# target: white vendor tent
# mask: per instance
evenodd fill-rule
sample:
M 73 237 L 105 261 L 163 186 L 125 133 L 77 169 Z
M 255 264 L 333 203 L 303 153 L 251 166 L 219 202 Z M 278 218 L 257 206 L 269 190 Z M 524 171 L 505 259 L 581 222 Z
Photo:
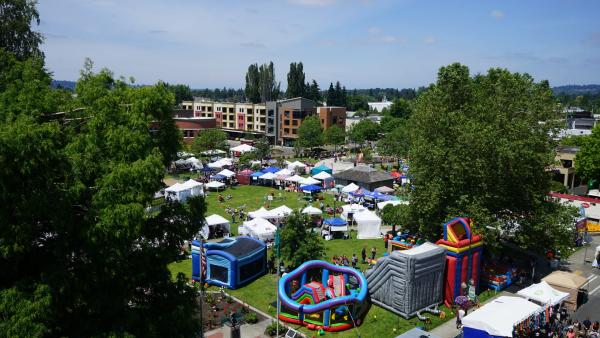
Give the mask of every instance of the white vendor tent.
M 302 211 L 303 214 L 314 215 L 322 215 L 322 211 L 320 209 L 309 205 L 310 206 L 305 207 Z
M 218 149 L 213 149 L 215 150 L 210 150 L 202 151 L 201 154 L 202 155 L 208 156 L 224 154 L 226 153 L 225 151 Z
M 243 222 L 243 226 L 239 227 L 239 231 L 240 235 L 246 235 L 260 240 L 265 241 L 273 240 L 276 232 L 277 231 L 277 227 L 268 221 L 262 218 L 256 218 L 250 221 Z
M 277 172 L 275 172 L 275 174 L 278 178 L 282 178 L 292 176 L 293 172 L 289 170 L 284 168 L 285 169 L 282 169 Z
M 165 197 L 167 200 L 178 201 L 182 203 L 186 201 L 188 197 L 193 196 L 201 195 L 204 193 L 202 188 L 202 184 L 194 180 L 191 179 L 183 183 L 177 183 L 165 189 Z
M 500 296 L 470 313 L 462 319 L 464 338 L 483 337 L 489 336 L 504 337 L 512 337 L 513 331 L 513 326 L 517 324 L 535 313 L 541 309 L 541 307 L 520 297 Z
M 298 182 L 302 185 L 317 185 L 321 183 L 321 182 L 316 179 L 312 178 L 313 177 L 309 177 L 301 180 Z
M 304 178 L 298 175 L 294 175 L 294 176 L 287 177 L 284 179 L 285 181 L 294 182 L 296 183 L 304 179 Z
M 186 163 L 187 162 L 191 164 L 193 168 L 198 169 L 202 169 L 202 163 L 196 158 L 192 156 L 187 159 L 186 158 Z
M 248 212 L 248 216 L 251 218 L 256 218 L 271 219 L 279 217 L 274 213 L 272 211 L 268 210 L 263 207 L 259 209 L 254 211 Z
M 280 206 L 269 211 L 278 217 L 281 218 L 283 218 L 289 216 L 293 211 L 292 209 L 284 205 Z
M 387 205 L 392 205 L 394 206 L 402 204 L 408 205 L 410 203 L 407 201 L 391 200 L 393 201 L 385 201 L 377 203 L 377 207 L 380 211 L 381 210 Z
M 212 168 L 221 168 L 225 166 L 231 166 L 233 162 L 232 161 L 232 160 L 228 158 L 224 158 L 208 164 L 209 167 Z
M 235 176 L 235 173 L 232 171 L 228 169 L 225 169 L 221 171 L 217 174 L 224 176 L 228 178 Z
M 559 291 L 550 286 L 547 282 L 543 281 L 537 284 L 533 284 L 526 288 L 519 290 L 517 294 L 525 298 L 536 302 L 542 305 L 555 305 L 560 303 L 569 297 L 569 293 Z
M 306 168 L 306 165 L 303 163 L 299 161 L 296 161 L 289 164 L 288 164 L 287 168 L 290 170 L 295 170 L 297 168 Z
M 205 187 L 209 189 L 217 189 L 217 190 L 224 187 L 225 185 L 224 183 L 216 181 L 211 181 L 207 183 L 206 183 Z
M 252 146 L 247 144 L 242 144 L 240 145 L 239 145 L 230 149 L 230 150 L 234 152 L 241 153 L 251 152 L 255 150 L 255 147 Z
M 312 176 L 312 178 L 319 180 L 324 180 L 332 178 L 332 175 L 324 171 L 322 171 L 317 174 Z
M 259 177 L 260 179 L 269 180 L 274 180 L 276 177 L 277 176 L 273 173 L 269 172 L 264 174 Z
M 355 192 L 357 190 L 361 188 L 357 185 L 353 183 L 351 183 L 342 188 L 342 192 L 345 193 Z
M 380 227 L 382 222 L 381 218 L 379 217 L 373 212 L 369 210 L 364 210 L 364 211 L 353 214 L 353 219 L 357 226 L 358 231 L 357 238 L 360 239 L 368 239 L 379 238 L 381 235 Z
M 365 207 L 359 204 L 348 204 L 342 206 L 342 211 L 341 218 L 345 220 L 348 220 L 350 214 L 355 216 L 356 214 L 364 211 L 367 210 Z
M 216 214 L 213 214 L 205 218 L 205 223 L 209 226 L 210 230 L 210 231 L 214 231 L 214 228 L 220 227 L 223 229 L 224 233 L 230 233 L 230 223 L 228 220 L 221 216 Z

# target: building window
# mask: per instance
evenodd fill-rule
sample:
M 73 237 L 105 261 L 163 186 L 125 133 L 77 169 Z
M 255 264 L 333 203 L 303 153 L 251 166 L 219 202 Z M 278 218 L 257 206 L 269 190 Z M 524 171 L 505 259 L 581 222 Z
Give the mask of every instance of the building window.
M 292 130 L 292 134 L 296 135 L 297 133 L 297 129 L 293 128 Z
M 287 118 L 289 118 L 290 115 L 290 111 L 284 111 L 284 116 Z
M 234 113 L 234 108 L 230 107 L 229 109 L 229 113 Z
M 324 125 L 325 124 L 325 120 L 323 119 L 321 119 L 321 124 Z
M 289 134 L 290 133 L 290 129 L 288 128 L 284 128 L 284 134 Z
M 247 118 L 247 122 L 252 122 L 253 118 L 252 120 L 252 116 L 248 116 Z
M 208 108 L 207 106 L 208 112 L 212 112 L 212 106 L 208 106 Z
M 216 111 L 221 112 L 222 110 L 222 108 L 220 107 L 216 107 Z
M 290 121 L 286 119 L 285 121 L 284 119 L 284 125 L 289 126 L 290 125 Z
M 273 109 L 269 109 L 268 113 L 270 117 L 271 116 L 275 113 L 274 112 Z
M 248 110 L 247 108 L 247 113 L 250 114 L 254 113 L 253 112 L 253 109 L 249 108 Z
M 294 126 L 298 126 L 298 120 L 294 119 L 293 121 L 292 119 L 292 125 Z

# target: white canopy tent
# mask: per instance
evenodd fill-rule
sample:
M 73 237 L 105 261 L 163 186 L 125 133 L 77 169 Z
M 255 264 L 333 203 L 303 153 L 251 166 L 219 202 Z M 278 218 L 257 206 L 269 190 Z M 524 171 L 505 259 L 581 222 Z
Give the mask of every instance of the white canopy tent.
M 194 169 L 202 169 L 203 167 L 201 163 L 201 161 L 196 158 L 192 156 L 187 159 L 186 158 L 186 162 L 190 163 Z
M 247 144 L 241 144 L 237 146 L 230 149 L 231 151 L 236 152 L 242 153 L 251 152 L 255 150 L 255 147 L 252 146 Z
M 277 227 L 265 219 L 263 218 L 256 218 L 250 221 L 243 222 L 243 225 L 239 227 L 239 231 L 240 235 L 244 235 L 252 237 L 264 241 L 269 241 L 274 239 L 275 233 L 277 231 Z
M 304 214 L 313 215 L 322 215 L 322 211 L 318 208 L 317 208 L 310 205 L 306 207 L 302 210 L 303 215 Z
M 280 178 L 284 178 L 287 177 L 292 176 L 293 172 L 285 168 L 283 169 L 282 169 L 277 172 L 275 172 L 275 175 Z
M 182 183 L 177 183 L 165 189 L 165 197 L 167 200 L 178 201 L 182 203 L 184 202 L 191 196 L 203 195 L 204 193 L 202 188 L 202 184 L 194 180 L 191 179 L 187 181 Z
M 209 167 L 212 168 L 221 168 L 225 166 L 231 166 L 233 162 L 232 161 L 232 160 L 228 158 L 224 158 L 208 164 Z
M 529 300 L 532 300 L 542 305 L 555 305 L 560 303 L 569 297 L 569 293 L 559 291 L 550 286 L 547 282 L 543 281 L 537 284 L 533 284 L 526 288 L 519 290 L 517 294 Z
M 217 214 L 213 214 L 205 218 L 205 222 L 209 227 L 213 229 L 217 227 L 221 227 L 224 231 L 224 233 L 229 234 L 230 232 L 230 223 L 228 220 L 221 216 Z
M 306 168 L 306 165 L 304 163 L 297 161 L 296 161 L 287 165 L 287 168 L 292 171 L 294 171 L 297 169 L 302 169 Z
M 345 193 L 355 192 L 357 190 L 361 188 L 357 185 L 353 183 L 351 183 L 342 188 L 342 192 Z
M 269 180 L 274 180 L 276 177 L 277 176 L 273 173 L 269 172 L 267 173 L 266 173 L 259 177 L 260 179 Z
M 507 337 L 512 337 L 513 330 L 513 326 L 540 310 L 541 307 L 520 297 L 500 296 L 465 316 L 462 320 L 465 338 L 476 337 L 481 337 L 481 330 L 490 336 Z
M 226 153 L 225 151 L 218 149 L 213 149 L 215 150 L 210 150 L 202 151 L 201 154 L 202 155 L 208 156 L 224 154 Z
M 293 211 L 292 209 L 284 205 L 280 206 L 269 211 L 279 218 L 283 218 L 289 216 Z
M 391 201 L 385 201 L 377 203 L 377 207 L 380 211 L 381 210 L 387 205 L 392 205 L 394 206 L 402 204 L 408 205 L 409 203 L 408 201 L 404 201 L 395 200 Z
M 254 211 L 248 212 L 248 216 L 253 219 L 256 218 L 270 219 L 277 218 L 277 215 L 271 211 L 266 209 L 263 206 L 259 209 Z
M 353 218 L 356 217 L 356 214 L 363 212 L 368 209 L 363 206 L 359 204 L 348 204 L 342 206 L 342 211 L 341 218 L 345 220 L 349 220 L 349 214 L 353 214 Z
M 376 187 L 375 191 L 386 194 L 390 194 L 395 192 L 395 190 L 394 189 L 387 186 L 382 186 L 377 188 Z
M 312 176 L 312 178 L 319 180 L 324 180 L 332 178 L 332 175 L 324 171 L 322 171 L 317 174 Z
M 299 181 L 304 179 L 304 178 L 298 175 L 294 175 L 294 176 L 287 177 L 283 180 L 290 182 L 295 182 L 295 183 L 299 182 Z
M 217 174 L 224 176 L 228 178 L 235 176 L 235 173 L 232 171 L 228 169 L 225 169 L 221 171 Z
M 382 221 L 381 218 L 371 211 L 369 210 L 364 210 L 364 211 L 353 214 L 353 219 L 357 226 L 358 231 L 357 238 L 360 239 L 370 239 L 379 238 L 381 235 L 381 229 L 380 229 Z
M 302 185 L 317 185 L 321 183 L 320 181 L 311 177 L 309 177 L 301 180 L 298 182 Z
M 224 187 L 225 185 L 224 183 L 216 181 L 211 181 L 207 183 L 206 183 L 205 187 L 209 189 L 217 189 L 217 190 Z

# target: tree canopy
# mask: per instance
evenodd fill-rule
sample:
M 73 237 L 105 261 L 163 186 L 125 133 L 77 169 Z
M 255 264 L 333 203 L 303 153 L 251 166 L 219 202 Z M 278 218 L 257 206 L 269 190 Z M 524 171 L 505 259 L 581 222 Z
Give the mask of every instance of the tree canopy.
M 246 84 L 244 93 L 247 100 L 253 103 L 258 103 L 270 101 L 278 99 L 280 88 L 280 84 L 275 79 L 275 74 L 273 62 L 269 62 L 268 64 L 259 65 L 255 63 L 250 65 L 246 74 Z
M 323 133 L 320 122 L 318 117 L 314 116 L 306 117 L 298 129 L 298 138 L 296 142 L 300 147 L 305 148 L 311 148 L 321 146 L 323 145 Z
M 40 23 L 39 13 L 36 7 L 37 1 L 33 0 L 5 0 L 0 2 L 0 48 L 12 54 L 19 60 L 25 60 L 34 57 L 43 61 L 43 53 L 40 51 L 39 47 L 43 41 L 43 37 L 40 33 L 33 30 L 31 26 L 32 23 L 39 25 Z
M 282 258 L 289 263 L 292 267 L 296 267 L 309 260 L 322 259 L 325 253 L 322 241 L 315 232 L 311 231 L 310 220 L 308 216 L 295 211 L 287 220 L 285 225 L 281 231 L 280 238 L 280 250 Z
M 579 152 L 576 155 L 575 162 L 576 160 L 576 169 L 577 173 L 587 179 L 600 179 L 600 125 L 594 128 L 591 135 L 582 139 Z
M 357 143 L 361 144 L 367 141 L 374 141 L 378 140 L 381 129 L 380 125 L 373 121 L 369 119 L 363 119 L 357 123 L 352 126 L 348 134 L 349 139 Z
M 194 142 L 192 145 L 192 151 L 197 155 L 204 151 L 217 149 L 225 151 L 229 151 L 229 145 L 227 141 L 227 133 L 220 129 L 207 129 L 199 132 L 199 134 L 195 137 Z
M 336 125 L 334 125 L 329 128 L 325 130 L 323 134 L 324 142 L 325 144 L 337 146 L 345 143 L 345 131 L 341 128 Z
M 410 121 L 412 132 L 410 154 L 410 165 L 414 189 L 411 200 L 412 213 L 422 232 L 435 237 L 439 236 L 441 222 L 457 215 L 470 215 L 474 217 L 479 231 L 485 231 L 486 225 L 495 228 L 509 224 L 546 224 L 552 217 L 542 214 L 551 179 L 546 169 L 552 163 L 554 144 L 550 136 L 555 127 L 552 122 L 556 108 L 548 82 L 536 83 L 528 74 L 512 73 L 504 69 L 491 69 L 485 74 L 471 76 L 466 66 L 456 63 L 440 69 L 437 82 L 417 98 L 415 110 Z M 522 241 L 530 228 L 522 226 L 515 233 L 525 246 L 533 244 Z M 554 243 L 548 234 L 536 241 L 547 239 L 547 245 Z
M 296 63 L 292 61 L 287 77 L 287 84 L 286 97 L 289 98 L 302 97 L 306 96 L 307 90 L 305 79 L 305 75 L 302 62 Z

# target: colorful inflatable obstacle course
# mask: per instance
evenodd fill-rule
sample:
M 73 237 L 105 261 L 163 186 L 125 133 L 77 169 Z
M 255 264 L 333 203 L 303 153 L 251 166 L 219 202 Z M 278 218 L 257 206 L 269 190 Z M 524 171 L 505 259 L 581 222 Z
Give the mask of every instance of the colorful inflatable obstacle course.
M 305 263 L 296 269 L 281 278 L 278 291 L 280 312 L 279 318 L 283 321 L 303 325 L 313 330 L 340 331 L 349 329 L 360 324 L 369 307 L 367 300 L 367 282 L 361 272 L 352 268 L 334 265 L 324 261 L 313 260 Z
M 205 282 L 211 285 L 223 286 L 231 289 L 235 289 L 245 285 L 266 274 L 267 249 L 265 244 L 261 241 L 248 237 L 241 236 L 234 238 L 228 238 L 216 243 L 205 243 L 203 248 L 205 252 L 203 254 L 200 242 L 196 241 L 192 241 L 192 279 L 195 281 L 201 281 L 200 275 L 202 274 Z
M 424 240 L 415 235 L 409 233 L 409 232 L 405 232 L 397 235 L 388 241 L 388 253 L 398 250 L 407 250 L 422 244 Z
M 446 249 L 446 280 L 444 290 L 444 301 L 447 306 L 451 306 L 456 298 L 461 295 L 461 288 L 473 282 L 472 286 L 477 290 L 479 284 L 479 280 L 483 242 L 480 235 L 473 235 L 471 227 L 471 220 L 468 218 L 456 218 L 444 224 L 444 238 L 435 242 Z

